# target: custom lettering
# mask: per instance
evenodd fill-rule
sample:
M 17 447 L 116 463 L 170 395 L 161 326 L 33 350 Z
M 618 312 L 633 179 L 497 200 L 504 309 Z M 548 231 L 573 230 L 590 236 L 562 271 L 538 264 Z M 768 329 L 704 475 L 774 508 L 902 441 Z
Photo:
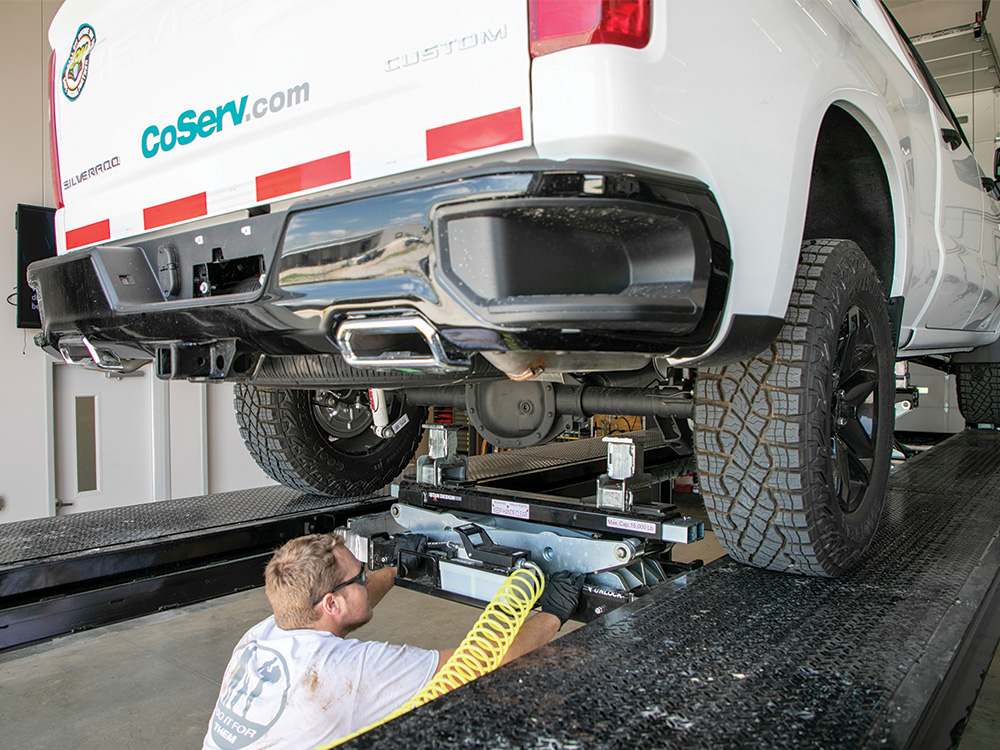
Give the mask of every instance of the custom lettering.
M 393 72 L 422 63 L 428 62 L 460 52 L 469 51 L 488 44 L 498 42 L 507 38 L 508 32 L 507 26 L 503 25 L 495 30 L 489 29 L 418 50 L 388 59 L 385 64 L 385 72 Z
M 207 137 L 216 131 L 218 121 L 216 114 L 213 110 L 206 110 L 199 115 L 197 123 L 197 135 L 200 137 Z
M 237 736 L 224 728 L 217 722 L 215 722 L 214 731 L 220 736 L 227 740 L 228 742 L 233 743 L 237 740 Z
M 483 41 L 484 43 L 497 41 L 501 39 L 505 39 L 507 36 L 507 27 L 504 25 L 494 33 L 488 30 L 483 32 Z

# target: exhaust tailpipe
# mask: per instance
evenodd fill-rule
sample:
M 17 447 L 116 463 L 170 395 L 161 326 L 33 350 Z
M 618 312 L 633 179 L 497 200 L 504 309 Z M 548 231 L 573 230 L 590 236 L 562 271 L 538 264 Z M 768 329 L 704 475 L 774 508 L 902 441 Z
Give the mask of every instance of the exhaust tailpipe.
M 337 328 L 336 341 L 346 362 L 354 367 L 365 368 L 410 368 L 433 372 L 450 372 L 466 370 L 471 366 L 469 360 L 453 356 L 446 352 L 439 332 L 429 321 L 414 312 L 397 316 L 348 318 Z

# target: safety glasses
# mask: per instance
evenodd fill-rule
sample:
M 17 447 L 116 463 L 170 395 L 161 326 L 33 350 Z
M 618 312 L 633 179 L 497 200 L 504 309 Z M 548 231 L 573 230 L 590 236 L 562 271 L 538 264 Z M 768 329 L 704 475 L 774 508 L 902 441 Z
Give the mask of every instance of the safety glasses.
M 355 576 L 339 584 L 328 592 L 332 594 L 345 587 L 357 583 L 365 585 L 367 580 L 366 567 L 362 565 L 360 572 Z M 318 605 L 325 598 L 326 594 L 325 594 L 314 602 L 313 606 Z

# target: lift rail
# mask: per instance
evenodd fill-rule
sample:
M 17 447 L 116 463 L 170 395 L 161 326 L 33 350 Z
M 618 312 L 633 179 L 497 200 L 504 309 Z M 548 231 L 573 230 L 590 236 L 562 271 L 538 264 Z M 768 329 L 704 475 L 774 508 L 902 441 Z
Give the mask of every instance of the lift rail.
M 968 431 L 905 463 L 893 475 L 878 535 L 860 570 L 834 581 L 760 571 L 723 559 L 667 584 L 520 660 L 353 741 L 345 747 L 373 748 L 481 746 L 495 748 L 655 748 L 950 747 L 960 734 L 1000 637 L 1000 596 L 997 592 L 1000 566 L 1000 433 Z
M 368 500 L 361 511 L 360 500 L 330 507 L 330 499 L 305 494 L 282 487 L 270 487 L 5 524 L 0 535 L 0 650 L 208 599 L 263 585 L 263 569 L 275 549 L 288 539 L 315 531 L 331 531 L 357 513 L 389 509 L 388 499 Z

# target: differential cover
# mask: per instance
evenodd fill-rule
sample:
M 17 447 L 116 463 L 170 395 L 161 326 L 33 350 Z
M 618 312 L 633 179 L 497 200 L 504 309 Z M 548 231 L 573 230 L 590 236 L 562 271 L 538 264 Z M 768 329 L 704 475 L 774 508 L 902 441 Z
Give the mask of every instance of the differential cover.
M 466 409 L 471 425 L 490 443 L 501 448 L 527 447 L 546 443 L 572 426 L 572 417 L 558 414 L 556 407 L 555 390 L 551 383 L 541 382 L 518 382 L 509 380 L 470 384 L 466 386 Z

